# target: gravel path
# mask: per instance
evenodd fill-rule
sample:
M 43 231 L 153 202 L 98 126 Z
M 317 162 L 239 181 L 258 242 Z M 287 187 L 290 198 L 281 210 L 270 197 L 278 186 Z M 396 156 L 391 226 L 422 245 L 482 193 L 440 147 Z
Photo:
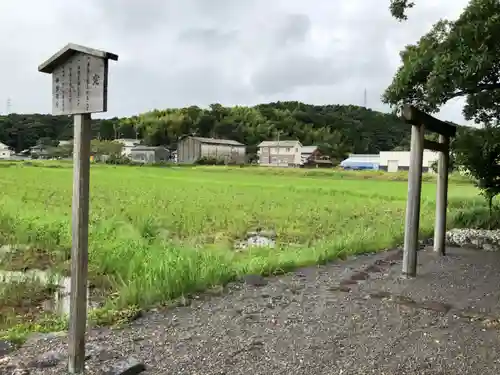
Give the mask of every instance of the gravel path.
M 144 374 L 197 374 L 201 375 L 274 374 L 382 374 L 386 375 L 425 374 L 500 374 L 500 340 L 498 329 L 486 328 L 485 319 L 470 319 L 461 315 L 464 306 L 454 307 L 451 300 L 430 306 L 390 293 L 391 288 L 384 288 L 382 283 L 396 283 L 400 269 L 399 252 L 390 252 L 376 255 L 363 256 L 343 262 L 299 270 L 284 276 L 266 279 L 262 286 L 251 285 L 263 280 L 257 277 L 247 279 L 247 283 L 234 283 L 219 295 L 201 296 L 191 301 L 189 306 L 150 312 L 124 329 L 116 330 L 103 329 L 90 332 L 88 341 L 92 356 L 88 361 L 88 374 L 101 374 L 108 363 L 116 362 L 116 358 L 135 358 L 147 365 Z M 66 351 L 65 337 L 32 339 L 2 363 L 18 363 L 18 367 L 29 367 L 29 374 L 66 374 L 65 364 L 60 354 Z M 51 358 L 55 360 L 42 369 L 40 362 Z M 425 265 L 418 271 L 426 275 L 435 271 L 424 270 Z M 500 253 L 496 265 L 500 276 Z

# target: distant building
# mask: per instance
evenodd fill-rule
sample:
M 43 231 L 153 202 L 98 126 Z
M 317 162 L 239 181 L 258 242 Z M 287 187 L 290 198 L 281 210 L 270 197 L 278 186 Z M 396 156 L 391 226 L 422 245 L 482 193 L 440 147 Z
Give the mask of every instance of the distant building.
M 72 141 L 74 140 L 60 140 L 58 144 L 59 147 L 72 146 L 74 142 Z
M 410 162 L 410 151 L 382 151 L 378 154 L 352 154 L 346 159 L 339 164 L 344 170 L 378 170 L 390 172 L 406 171 L 409 170 Z M 424 150 L 422 168 L 423 172 L 432 172 L 431 166 L 438 158 L 438 153 L 430 150 Z
M 233 140 L 208 138 L 193 136 L 184 136 L 179 139 L 177 147 L 177 162 L 184 164 L 193 164 L 197 162 L 202 158 L 215 160 L 229 164 L 244 164 L 246 160 L 246 146 L 239 142 Z
M 115 139 L 115 142 L 121 143 L 123 145 L 122 152 L 122 156 L 129 157 L 130 157 L 131 151 L 133 148 L 141 144 L 141 141 L 137 139 L 133 139 L 121 138 L 119 139 Z
M 0 159 L 11 159 L 15 154 L 15 152 L 8 146 L 0 142 Z
M 317 159 L 320 153 L 319 154 L 318 146 L 312 145 L 308 146 L 302 146 L 300 150 L 301 156 L 301 164 L 306 164 L 308 161 L 312 160 Z
M 32 147 L 30 147 L 29 152 L 32 157 L 43 159 L 46 159 L 50 157 L 47 147 L 46 147 L 43 145 L 36 145 Z
M 129 158 L 134 162 L 147 164 L 163 162 L 169 160 L 169 150 L 164 147 L 158 146 L 159 147 L 145 146 L 141 145 L 134 147 L 130 150 L 130 154 Z
M 351 154 L 347 159 L 343 160 L 340 164 L 341 167 L 346 170 L 379 170 L 380 160 L 380 155 L 376 154 Z
M 301 167 L 329 168 L 333 166 L 333 162 L 331 160 L 328 156 L 322 154 L 317 146 L 312 145 L 310 146 L 302 146 L 301 151 Z
M 298 140 L 284 140 L 282 141 L 263 141 L 257 146 L 258 148 L 259 165 L 264 166 L 291 167 L 297 167 L 301 165 L 302 159 L 301 150 L 303 146 Z
M 409 170 L 410 162 L 410 151 L 384 151 L 380 153 L 380 170 L 391 172 L 405 171 Z M 432 171 L 430 168 L 433 163 L 438 160 L 438 152 L 428 150 L 424 150 L 423 154 L 423 158 L 422 169 L 423 172 Z

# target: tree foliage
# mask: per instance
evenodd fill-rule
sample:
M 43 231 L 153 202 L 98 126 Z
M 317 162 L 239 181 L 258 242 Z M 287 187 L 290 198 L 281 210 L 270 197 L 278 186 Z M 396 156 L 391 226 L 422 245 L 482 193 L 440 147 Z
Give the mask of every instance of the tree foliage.
M 423 110 L 430 112 L 435 112 L 450 99 L 463 96 L 467 99 L 463 112 L 465 118 L 484 125 L 481 129 L 461 129 L 452 143 L 454 164 L 467 170 L 474 178 L 478 187 L 488 203 L 491 212 L 494 197 L 500 193 L 500 129 L 493 126 L 498 126 L 500 118 L 500 0 L 470 0 L 468 5 L 456 21 L 440 20 L 415 44 L 407 46 L 400 54 L 402 64 L 383 96 L 383 100 L 397 108 L 403 102 L 413 104 Z M 406 19 L 406 10 L 414 6 L 410 0 L 391 0 L 390 8 L 393 16 L 401 20 Z
M 107 140 L 103 140 L 93 139 L 91 142 L 91 154 L 95 156 L 101 156 L 106 155 L 115 157 L 119 157 L 121 154 L 123 146 L 121 143 Z
M 409 0 L 391 0 L 390 3 L 390 9 L 392 16 L 401 21 L 402 20 L 406 20 L 407 18 L 406 11 L 414 6 L 414 2 Z
M 500 128 L 488 126 L 480 129 L 462 129 L 459 135 L 454 141 L 453 146 L 455 163 L 462 166 L 469 171 L 472 177 L 476 180 L 476 184 L 488 203 L 491 215 L 493 199 L 500 193 Z
M 396 107 L 404 101 L 429 112 L 435 112 L 450 99 L 462 96 L 466 96 L 466 105 L 463 112 L 466 119 L 472 119 L 479 123 L 490 123 L 499 119 L 500 96 L 500 2 L 496 0 L 471 0 L 460 16 L 456 21 L 440 20 L 416 44 L 408 45 L 400 54 L 402 64 L 383 96 L 383 101 Z M 394 1 L 391 6 L 403 8 L 410 2 L 403 0 Z
M 285 139 L 298 139 L 305 145 L 318 145 L 323 151 L 336 160 L 343 159 L 349 152 L 362 153 L 376 153 L 382 150 L 391 150 L 399 146 L 408 144 L 408 127 L 394 115 L 381 113 L 357 106 L 327 105 L 321 106 L 309 105 L 298 102 L 279 102 L 249 107 L 238 106 L 232 107 L 225 107 L 219 104 L 213 104 L 203 109 L 196 106 L 175 109 L 155 110 L 131 117 L 92 121 L 93 137 L 102 140 L 111 140 L 117 138 L 141 138 L 145 145 L 175 147 L 179 135 L 194 134 L 205 137 L 216 137 L 237 140 L 247 145 L 249 157 L 256 152 L 256 147 L 262 140 Z M 72 118 L 46 115 L 10 115 L 0 118 L 0 141 L 20 151 L 36 144 L 41 137 L 44 142 L 72 138 Z

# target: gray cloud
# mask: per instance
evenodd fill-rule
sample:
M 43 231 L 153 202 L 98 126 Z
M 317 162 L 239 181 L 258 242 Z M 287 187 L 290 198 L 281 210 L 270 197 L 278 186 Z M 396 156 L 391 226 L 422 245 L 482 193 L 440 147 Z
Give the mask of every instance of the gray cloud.
M 203 51 L 206 49 L 221 48 L 228 47 L 228 45 L 236 40 L 237 34 L 236 32 L 226 32 L 212 28 L 206 28 L 190 29 L 184 30 L 179 33 L 178 40 L 181 43 L 189 43 L 193 45 L 193 47 L 198 48 Z
M 363 104 L 363 90 L 367 89 L 369 107 L 387 110 L 380 102 L 380 97 L 399 64 L 398 52 L 407 44 L 416 41 L 439 17 L 456 17 L 468 0 L 435 3 L 428 0 L 419 1 L 408 23 L 399 23 L 391 18 L 388 11 L 388 0 L 325 1 L 321 0 L 248 0 L 244 1 L 224 0 L 91 0 L 84 2 L 76 0 L 53 0 L 49 3 L 34 0 L 0 1 L 0 33 L 3 37 L 0 64 L 0 112 L 4 111 L 4 103 L 10 97 L 13 110 L 20 112 L 50 112 L 50 78 L 37 72 L 36 66 L 69 41 L 104 49 L 119 54 L 119 61 L 110 65 L 109 112 L 102 116 L 129 115 L 155 108 L 195 104 L 203 106 L 216 101 L 226 105 L 247 104 L 278 100 L 300 100 L 305 102 L 323 104 L 328 103 Z M 441 116 L 460 122 L 460 102 L 449 104 Z
M 316 58 L 302 54 L 294 55 L 286 55 L 286 54 L 273 59 L 267 60 L 263 66 L 255 71 L 251 79 L 252 84 L 259 94 L 274 94 L 288 91 L 292 91 L 303 86 L 328 86 L 340 81 L 342 77 L 338 73 L 335 69 L 335 64 L 334 60 L 326 58 Z
M 307 35 L 311 29 L 311 20 L 307 15 L 303 14 L 289 14 L 285 16 L 283 23 L 276 33 L 276 38 L 278 46 L 280 46 L 305 42 Z

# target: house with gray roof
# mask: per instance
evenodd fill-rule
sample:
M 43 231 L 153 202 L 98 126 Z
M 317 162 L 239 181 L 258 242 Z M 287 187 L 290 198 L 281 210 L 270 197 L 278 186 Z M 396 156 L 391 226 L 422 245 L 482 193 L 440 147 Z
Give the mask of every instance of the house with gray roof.
M 246 160 L 246 146 L 238 141 L 223 139 L 210 138 L 187 135 L 179 138 L 177 148 L 177 162 L 183 164 L 194 164 L 203 159 L 212 160 L 226 164 L 244 164 Z
M 301 165 L 301 154 L 302 144 L 297 140 L 281 140 L 277 141 L 263 141 L 257 146 L 258 148 L 259 165 L 264 166 L 293 167 L 297 167 Z

